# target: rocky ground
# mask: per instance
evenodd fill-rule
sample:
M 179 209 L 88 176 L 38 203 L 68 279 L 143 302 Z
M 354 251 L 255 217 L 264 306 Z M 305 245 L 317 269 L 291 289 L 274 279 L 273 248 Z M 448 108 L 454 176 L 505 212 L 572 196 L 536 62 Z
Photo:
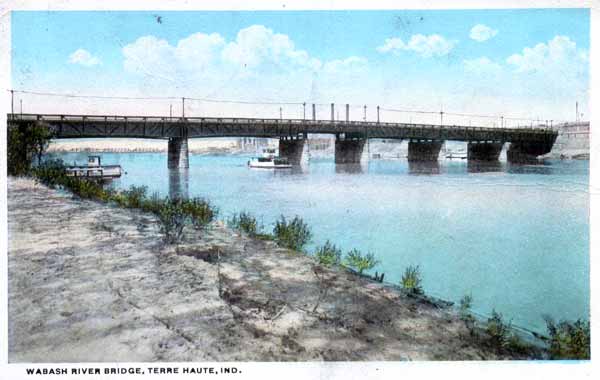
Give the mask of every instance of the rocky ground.
M 9 278 L 9 362 L 69 362 L 240 361 L 471 360 L 508 358 L 472 336 L 453 312 L 408 296 L 397 290 L 338 269 L 321 268 L 309 257 L 277 247 L 273 242 L 250 239 L 215 223 L 208 232 L 187 231 L 184 243 L 177 246 L 163 245 L 154 217 L 150 215 L 94 202 L 78 200 L 66 193 L 46 188 L 29 179 L 8 178 Z

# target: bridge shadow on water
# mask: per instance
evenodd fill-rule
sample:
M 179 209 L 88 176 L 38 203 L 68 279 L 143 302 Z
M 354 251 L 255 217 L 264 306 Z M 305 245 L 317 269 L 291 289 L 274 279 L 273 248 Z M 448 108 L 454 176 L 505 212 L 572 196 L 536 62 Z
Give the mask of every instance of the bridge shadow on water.
M 431 175 L 440 174 L 440 165 L 439 161 L 408 161 L 408 169 L 409 174 L 414 175 Z
M 469 160 L 467 163 L 467 173 L 480 173 L 497 172 L 501 172 L 506 171 L 506 164 L 499 161 L 482 161 Z
M 358 164 L 335 164 L 335 173 L 338 174 L 361 174 L 365 171 L 364 170 L 361 164 L 357 163 Z

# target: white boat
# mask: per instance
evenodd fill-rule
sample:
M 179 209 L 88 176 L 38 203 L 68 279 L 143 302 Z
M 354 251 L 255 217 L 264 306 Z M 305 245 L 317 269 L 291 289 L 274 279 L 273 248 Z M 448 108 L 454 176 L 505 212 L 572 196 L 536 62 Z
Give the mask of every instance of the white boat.
M 100 156 L 89 156 L 87 165 L 75 165 L 66 167 L 66 175 L 72 177 L 81 177 L 103 179 L 119 178 L 122 174 L 122 169 L 120 165 L 101 165 L 101 160 Z
M 279 157 L 276 149 L 268 148 L 264 149 L 262 155 L 259 157 L 254 157 L 248 162 L 248 166 L 252 168 L 273 169 L 288 169 L 293 167 L 285 157 Z
M 457 151 L 446 151 L 445 156 L 446 159 L 467 159 L 467 153 L 465 150 L 461 149 Z

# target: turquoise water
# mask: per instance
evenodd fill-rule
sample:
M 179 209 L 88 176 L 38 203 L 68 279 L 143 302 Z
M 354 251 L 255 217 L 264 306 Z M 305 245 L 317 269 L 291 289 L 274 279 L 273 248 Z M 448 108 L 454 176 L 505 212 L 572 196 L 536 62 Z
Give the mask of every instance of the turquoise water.
M 304 168 L 290 172 L 250 169 L 246 167 L 247 155 L 191 155 L 188 173 L 168 173 L 165 153 L 130 153 L 125 154 L 103 154 L 103 164 L 121 164 L 127 174 L 113 183 L 115 187 L 125 188 L 134 185 L 147 185 L 150 192 L 186 192 L 191 196 L 205 196 L 219 207 L 222 219 L 239 210 L 251 211 L 270 230 L 275 219 L 281 214 L 288 216 L 299 215 L 311 226 L 314 234 L 312 248 L 329 240 L 346 250 L 353 248 L 373 252 L 381 262 L 375 270 L 385 272 L 386 281 L 397 283 L 407 265 L 420 265 L 425 293 L 457 302 L 465 294 L 473 294 L 475 312 L 489 316 L 494 307 L 515 325 L 538 331 L 546 331 L 542 315 L 566 319 L 589 318 L 589 224 L 588 161 L 550 161 L 538 166 L 510 166 L 503 164 L 489 172 L 477 172 L 462 162 L 442 162 L 435 168 L 411 168 L 406 161 L 373 160 L 361 167 L 336 167 L 332 159 L 313 160 Z M 61 154 L 66 162 L 86 163 L 87 154 Z

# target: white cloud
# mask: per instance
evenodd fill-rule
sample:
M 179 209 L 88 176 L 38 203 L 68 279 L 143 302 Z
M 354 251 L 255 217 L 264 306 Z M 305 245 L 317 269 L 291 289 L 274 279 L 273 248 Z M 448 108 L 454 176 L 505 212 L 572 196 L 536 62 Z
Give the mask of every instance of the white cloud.
M 342 73 L 350 71 L 361 71 L 367 67 L 368 61 L 366 58 L 354 56 L 352 56 L 345 59 L 339 59 L 326 62 L 323 66 L 323 71 L 327 73 Z
M 542 72 L 546 73 L 553 72 L 560 72 L 574 74 L 581 72 L 586 72 L 588 61 L 588 52 L 584 49 L 578 49 L 575 42 L 568 37 L 564 36 L 556 36 L 546 43 L 540 43 L 532 47 L 525 47 L 520 54 L 513 54 L 506 59 L 506 62 L 514 67 L 515 71 L 521 73 Z
M 297 48 L 288 35 L 278 33 L 261 25 L 254 25 L 240 30 L 232 41 L 228 41 L 218 33 L 207 34 L 195 33 L 173 44 L 153 36 L 144 36 L 123 47 L 124 66 L 127 71 L 145 77 L 145 87 L 162 80 L 170 82 L 171 87 L 196 91 L 200 90 L 205 94 L 217 93 L 221 95 L 229 91 L 237 95 L 242 88 L 253 86 L 264 91 L 290 91 L 290 81 L 294 82 L 294 87 L 302 87 L 310 84 L 311 79 L 315 74 L 320 80 L 341 78 L 340 82 L 344 80 L 350 81 L 351 74 L 363 72 L 368 63 L 366 58 L 354 56 L 324 62 L 301 49 Z
M 79 64 L 88 67 L 100 64 L 101 63 L 100 59 L 92 55 L 89 51 L 80 48 L 69 55 L 69 63 L 75 64 Z
M 306 51 L 296 49 L 294 43 L 287 35 L 276 33 L 262 25 L 253 25 L 238 32 L 236 40 L 229 43 L 225 46 L 222 52 L 222 57 L 224 61 L 250 69 L 255 68 L 261 65 L 273 65 L 290 68 L 297 67 L 302 67 L 315 70 L 321 68 L 321 63 L 318 59 L 311 57 Z
M 413 51 L 425 58 L 428 58 L 434 56 L 444 56 L 448 54 L 456 44 L 456 41 L 448 40 L 442 36 L 437 34 L 427 35 L 418 34 L 411 36 L 407 44 L 400 38 L 387 38 L 382 46 L 377 47 L 377 51 L 384 53 L 391 52 L 397 54 L 401 51 Z
M 470 60 L 466 59 L 463 62 L 465 69 L 465 71 L 479 75 L 489 75 L 496 74 L 500 73 L 502 69 L 501 65 L 495 62 L 484 56 Z
M 481 42 L 485 41 L 497 35 L 498 31 L 487 26 L 482 24 L 478 24 L 473 26 L 470 32 L 470 38 L 476 41 Z

